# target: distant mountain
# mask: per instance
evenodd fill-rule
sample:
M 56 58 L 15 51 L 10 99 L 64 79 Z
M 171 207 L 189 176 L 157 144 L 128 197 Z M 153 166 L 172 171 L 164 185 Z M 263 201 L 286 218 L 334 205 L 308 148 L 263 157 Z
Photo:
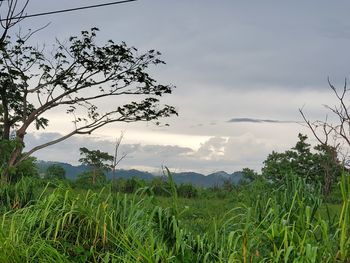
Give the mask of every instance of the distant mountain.
M 117 170 L 115 176 L 117 178 L 130 178 L 134 177 L 145 180 L 151 180 L 155 177 L 153 174 L 146 172 L 133 169 L 129 170 Z M 106 175 L 108 179 L 112 179 L 114 175 L 112 174 L 114 173 L 110 172 Z
M 39 174 L 44 174 L 49 166 L 55 164 L 59 165 L 65 169 L 66 173 L 66 178 L 73 180 L 75 180 L 76 179 L 78 174 L 80 174 L 86 171 L 88 171 L 89 168 L 85 165 L 74 166 L 70 164 L 66 163 L 58 162 L 42 161 L 38 161 L 37 163 L 37 167 L 39 171 Z
M 172 173 L 174 180 L 177 184 L 187 183 L 203 187 L 221 186 L 224 182 L 228 180 L 237 185 L 243 178 L 242 172 L 236 172 L 229 174 L 223 171 L 219 171 L 208 175 L 204 175 L 200 173 L 190 172 Z M 70 164 L 58 162 L 54 162 L 38 161 L 37 166 L 40 174 L 44 174 L 46 170 L 50 165 L 55 164 L 62 166 L 66 172 L 66 176 L 68 179 L 75 180 L 79 174 L 88 171 L 88 167 L 85 165 L 74 166 Z M 134 177 L 145 180 L 151 180 L 157 176 L 150 173 L 133 169 L 131 170 L 124 170 L 120 169 L 122 170 L 117 170 L 115 175 L 111 172 L 107 173 L 107 178 L 111 180 L 114 176 L 117 178 L 130 178 Z
M 230 173 L 229 179 L 235 184 L 239 184 L 241 180 L 242 181 L 244 179 L 242 171 L 237 171 L 235 172 L 231 174 Z
M 172 175 L 174 179 L 174 181 L 178 184 L 184 183 L 188 183 L 199 186 L 206 187 L 210 186 L 207 181 L 206 178 L 206 176 L 202 174 L 193 172 L 183 172 L 179 173 L 173 173 Z

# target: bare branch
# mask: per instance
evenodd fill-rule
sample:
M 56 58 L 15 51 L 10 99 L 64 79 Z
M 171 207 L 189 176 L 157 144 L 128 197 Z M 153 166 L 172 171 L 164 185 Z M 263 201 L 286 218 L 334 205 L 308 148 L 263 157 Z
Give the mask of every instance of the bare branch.
M 0 11 L 0 24 L 1 26 L 4 30 L 1 35 L 0 40 L 0 49 L 4 49 L 5 45 L 5 41 L 9 30 L 11 28 L 23 20 L 23 17 L 25 13 L 25 9 L 26 9 L 29 3 L 29 0 L 26 0 L 22 6 L 23 7 L 18 7 L 18 0 L 8 0 L 7 3 L 7 7 L 3 7 L 3 2 L 1 2 L 0 8 L 4 8 L 5 18 L 4 17 L 2 13 Z
M 122 153 L 122 154 L 119 158 L 118 153 L 120 146 L 121 142 L 124 136 L 124 132 L 121 132 L 120 137 L 116 139 L 115 148 L 114 156 L 112 164 L 112 167 L 113 177 L 115 177 L 116 168 L 119 163 L 124 159 L 127 157 L 127 153 Z
M 344 153 L 348 153 L 350 146 L 350 116 L 349 107 L 347 104 L 347 80 L 345 79 L 343 88 L 339 92 L 337 89 L 331 82 L 328 77 L 328 83 L 330 88 L 334 94 L 339 104 L 334 106 L 324 105 L 333 115 L 337 120 L 335 124 L 328 120 L 328 117 L 326 117 L 325 121 L 320 121 L 310 122 L 306 117 L 302 109 L 298 109 L 304 121 L 307 126 L 311 131 L 320 144 L 325 145 L 329 145 L 329 139 L 333 139 L 334 143 L 333 147 L 334 147 L 339 154 L 343 155 L 343 159 L 345 159 Z M 348 161 L 344 161 L 344 163 L 348 163 Z
M 159 124 L 158 119 L 177 115 L 176 109 L 168 105 L 159 105 L 159 98 L 165 94 L 170 94 L 174 87 L 170 85 L 161 85 L 148 74 L 148 67 L 152 65 L 165 64 L 158 58 L 161 53 L 151 50 L 139 56 L 136 49 L 127 47 L 125 43 L 117 44 L 110 40 L 104 46 L 98 46 L 94 41 L 97 29 L 93 28 L 90 32 L 83 30 L 80 37 L 70 37 L 68 46 L 64 46 L 59 42 L 50 59 L 45 56 L 44 51 L 37 48 L 24 45 L 28 38 L 20 39 L 13 44 L 9 43 L 6 48 L 6 52 L 0 53 L 0 58 L 4 61 L 0 66 L 0 86 L 5 87 L 1 92 L 1 103 L 5 104 L 4 123 L 8 135 L 10 128 L 16 127 L 16 138 L 21 146 L 17 148 L 11 156 L 9 167 L 14 166 L 35 152 L 44 148 L 55 144 L 77 134 L 90 134 L 96 130 L 108 124 L 116 122 L 147 122 L 154 121 Z M 36 129 L 45 128 L 50 121 L 42 116 L 53 109 L 62 106 L 73 118 L 74 130 L 52 141 L 36 146 L 22 156 L 22 150 L 27 129 L 35 123 Z M 101 112 L 95 104 L 96 100 L 112 97 L 124 96 L 138 96 L 137 100 L 132 99 L 129 103 L 124 104 L 114 99 L 107 112 Z M 127 156 L 123 153 L 119 158 L 115 157 L 114 164 L 115 166 Z M 35 81 L 36 85 L 32 85 L 31 79 Z

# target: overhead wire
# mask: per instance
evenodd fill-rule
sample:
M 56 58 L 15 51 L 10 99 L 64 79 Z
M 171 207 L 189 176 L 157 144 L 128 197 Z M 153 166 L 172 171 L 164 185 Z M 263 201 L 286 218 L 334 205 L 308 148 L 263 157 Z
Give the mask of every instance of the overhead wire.
M 25 15 L 18 17 L 14 18 L 17 19 L 22 19 L 26 18 L 42 16 L 68 12 L 76 11 L 80 10 L 89 9 L 107 6 L 121 4 L 138 1 L 136 0 L 123 0 L 121 1 L 117 1 L 99 4 L 86 6 L 72 8 L 59 10 L 45 12 L 32 14 Z M 9 19 L 7 19 L 0 19 L 0 21 L 5 21 Z

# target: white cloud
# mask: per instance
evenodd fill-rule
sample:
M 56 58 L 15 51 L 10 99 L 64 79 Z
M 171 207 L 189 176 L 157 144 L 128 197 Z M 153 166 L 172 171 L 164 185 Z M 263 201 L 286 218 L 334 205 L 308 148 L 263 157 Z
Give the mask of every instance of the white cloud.
M 220 170 L 224 170 L 232 172 L 247 167 L 258 169 L 261 167 L 262 162 L 274 147 L 263 140 L 257 138 L 252 134 L 248 133 L 241 136 L 233 137 L 212 137 L 202 143 L 198 150 L 187 147 L 165 145 L 156 145 L 132 144 L 122 143 L 119 150 L 119 154 L 127 153 L 127 157 L 121 162 L 120 167 L 128 169 L 133 168 L 145 169 L 149 171 L 154 171 L 159 170 L 161 166 L 165 165 L 177 171 L 197 171 L 207 173 Z M 72 137 L 61 143 L 42 149 L 34 154 L 38 159 L 50 161 L 60 161 L 74 164 L 78 164 L 79 154 L 79 147 L 85 147 L 92 149 L 98 149 L 113 154 L 114 150 L 114 145 L 113 141 L 91 136 L 87 137 Z M 49 141 L 60 136 L 56 133 L 36 133 L 34 134 L 28 134 L 26 138 L 26 150 L 38 144 Z

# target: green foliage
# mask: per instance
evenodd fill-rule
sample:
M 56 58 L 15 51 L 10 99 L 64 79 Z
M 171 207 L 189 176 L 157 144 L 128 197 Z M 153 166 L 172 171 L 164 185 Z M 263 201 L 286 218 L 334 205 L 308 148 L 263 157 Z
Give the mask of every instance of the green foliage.
M 16 147 L 17 142 L 15 140 L 11 140 L 1 139 L 0 142 L 0 170 L 1 172 L 7 169 L 7 164 L 12 152 L 13 152 Z
M 14 169 L 12 169 L 10 173 L 11 175 L 11 182 L 15 182 L 19 180 L 24 177 L 39 177 L 39 174 L 36 165 L 36 161 L 37 161 L 35 157 L 29 157 L 17 165 Z
M 341 226 L 339 234 L 340 236 L 340 240 L 339 244 L 340 250 L 340 258 L 345 262 L 349 262 L 350 260 L 350 177 L 348 174 L 347 176 L 343 175 L 342 178 L 340 186 L 341 190 L 342 197 L 343 203 L 341 213 L 339 219 L 339 225 Z
M 258 180 L 234 189 L 229 199 L 202 198 L 183 199 L 178 196 L 179 191 L 168 172 L 171 197 L 147 197 L 141 189 L 131 195 L 115 193 L 113 187 L 96 192 L 92 191 L 72 190 L 63 184 L 52 190 L 48 188 L 32 202 L 24 202 L 19 206 L 13 206 L 14 202 L 9 203 L 10 213 L 5 213 L 0 227 L 0 262 L 7 262 L 206 262 L 347 262 L 349 258 L 350 233 L 349 228 L 349 197 L 350 177 L 345 175 L 341 181 L 342 207 L 335 222 L 318 209 L 323 206 L 319 189 L 311 188 L 305 179 L 291 175 L 283 179 L 284 183 L 277 189 L 266 181 Z M 24 193 L 30 182 L 21 181 L 17 186 L 17 193 Z M 38 183 L 29 177 L 25 179 L 33 181 L 32 186 Z M 12 196 L 12 200 L 21 199 Z
M 247 168 L 243 168 L 242 172 L 244 180 L 243 178 L 244 183 L 245 182 L 252 182 L 258 179 L 259 177 L 258 173 L 253 170 L 254 169 Z
M 122 178 L 114 179 L 111 183 L 113 191 L 123 193 L 134 193 L 141 189 L 148 189 L 147 193 L 152 195 L 166 197 L 171 197 L 173 189 L 170 183 L 164 177 L 160 177 L 154 178 L 151 182 L 147 182 L 143 180 L 134 177 L 126 179 Z M 198 197 L 199 193 L 197 188 L 191 184 L 182 184 L 178 185 L 175 185 L 175 188 L 179 197 L 188 198 L 194 198 Z
M 181 184 L 177 186 L 177 192 L 179 197 L 188 198 L 194 198 L 198 197 L 198 189 L 194 186 L 191 184 Z
M 87 171 L 80 174 L 78 176 L 75 183 L 80 187 L 89 187 L 92 185 L 101 186 L 106 183 L 106 176 L 104 172 L 99 170 L 98 170 L 94 172 L 92 171 Z
M 52 164 L 47 168 L 45 177 L 51 179 L 57 179 L 61 180 L 65 179 L 65 175 L 66 173 L 65 169 L 61 166 L 57 164 Z
M 323 187 L 323 192 L 327 195 L 331 192 L 332 186 L 340 177 L 341 172 L 343 168 L 337 157 L 335 149 L 329 146 L 319 145 L 313 149 L 317 152 L 313 153 L 311 150 L 311 146 L 306 142 L 307 136 L 300 134 L 298 136 L 299 140 L 293 148 L 282 153 L 272 152 L 264 162 L 264 166 L 262 169 L 262 175 L 266 178 L 280 184 L 284 182 L 284 178 L 289 174 L 295 174 L 304 179 L 306 183 L 317 187 L 320 183 Z
M 127 179 L 125 182 L 124 188 L 124 192 L 129 193 L 133 193 L 140 189 L 141 187 L 142 189 L 145 185 L 143 181 L 134 177 L 133 178 Z
M 151 185 L 151 189 L 154 194 L 155 195 L 159 196 L 163 196 L 170 197 L 171 195 L 171 186 L 168 181 L 163 177 L 159 177 L 153 179 L 150 185 Z
M 19 141 L 10 139 L 12 140 L 0 139 L 0 174 L 6 171 L 10 176 L 10 182 L 14 183 L 18 181 L 23 177 L 39 177 L 38 171 L 36 167 L 36 157 L 29 157 L 25 159 L 19 164 L 13 167 L 8 167 L 8 161 L 12 153 L 17 147 L 21 147 Z
M 2 136 L 3 132 L 3 127 L 4 129 L 3 125 L 3 121 L 4 123 L 3 117 L 4 111 L 2 103 L 0 103 L 0 133 Z
M 83 157 L 79 159 L 79 163 L 80 162 L 94 168 L 101 170 L 101 171 L 110 169 L 110 165 L 109 164 L 105 164 L 105 162 L 109 161 L 113 161 L 113 156 L 112 156 L 105 152 L 101 152 L 100 150 L 90 150 L 85 147 L 81 148 L 80 149 L 80 153 Z
M 234 191 L 239 191 L 244 197 L 234 203 L 227 203 L 226 212 L 220 210 L 223 206 L 223 200 L 182 199 L 178 198 L 170 176 L 171 198 L 165 208 L 154 204 L 154 199 L 143 195 L 139 191 L 133 195 L 125 195 L 115 194 L 105 189 L 95 193 L 91 191 L 80 192 L 74 191 L 62 185 L 52 192 L 47 190 L 41 194 L 37 200 L 29 205 L 5 214 L 0 229 L 0 262 L 52 261 L 57 262 L 277 262 L 347 262 L 349 254 L 349 225 L 347 213 L 350 182 L 345 176 L 341 184 L 343 196 L 343 209 L 338 222 L 330 221 L 318 212 L 322 201 L 316 189 L 312 190 L 302 179 L 291 175 L 279 189 L 270 190 L 270 185 L 259 180 Z M 212 216 L 207 215 L 209 202 L 212 207 Z M 183 207 L 183 202 L 189 204 L 188 208 Z M 194 215 L 202 217 L 201 222 Z M 252 198 L 249 203 L 247 197 Z
M 7 155 L 1 155 L 0 169 L 6 181 L 11 174 L 7 172 L 36 151 L 77 134 L 89 134 L 109 123 L 120 122 L 154 121 L 158 125 L 160 118 L 177 115 L 176 109 L 169 105 L 160 105 L 160 97 L 171 92 L 175 86 L 159 84 L 148 71 L 149 67 L 165 63 L 160 59 L 160 52 L 153 50 L 140 54 L 136 48 L 127 46 L 124 42 L 117 44 L 111 40 L 102 45 L 98 45 L 96 39 L 98 28 L 91 28 L 91 31 L 82 31 L 79 36 L 73 36 L 64 42 L 56 41 L 54 48 L 48 52 L 43 48 L 29 45 L 28 38 L 17 35 L 14 40 L 9 36 L 3 39 L 3 49 L 0 55 L 0 138 L 9 141 L 12 134 L 15 138 L 14 150 L 7 151 Z M 71 116 L 76 129 L 63 136 L 58 140 L 51 141 L 28 150 L 24 155 L 22 152 L 27 131 L 29 128 L 44 129 L 49 125 L 49 120 L 42 116 L 57 107 L 63 107 L 65 112 Z M 106 112 L 102 111 L 95 103 L 96 99 L 101 99 L 115 96 L 130 97 L 138 97 L 143 99 L 133 99 L 122 104 L 115 104 Z M 39 79 L 37 83 L 30 80 Z M 9 167 L 3 169 L 4 164 Z M 16 133 L 10 134 L 15 129 Z
M 104 181 L 105 181 L 105 176 L 104 172 L 109 170 L 111 169 L 111 165 L 110 164 L 106 164 L 106 162 L 112 162 L 114 158 L 112 156 L 105 152 L 101 152 L 100 150 L 90 150 L 84 147 L 80 149 L 80 153 L 83 157 L 79 159 L 79 162 L 86 165 L 90 167 L 91 171 L 86 173 L 84 173 L 79 176 L 79 180 L 86 180 L 86 182 L 90 182 L 90 180 L 92 184 L 100 183 Z
M 112 188 L 114 192 L 127 193 L 134 193 L 138 190 L 146 186 L 146 183 L 142 180 L 135 177 L 126 179 L 122 178 L 114 179 L 112 181 Z
M 225 179 L 223 182 L 223 184 L 221 188 L 224 192 L 231 192 L 234 190 L 234 186 L 235 187 L 233 182 L 231 182 L 233 181 L 229 179 Z
M 23 207 L 32 201 L 33 201 L 34 197 L 35 181 L 31 178 L 24 178 L 14 184 L 0 184 L 0 209 L 18 209 Z

